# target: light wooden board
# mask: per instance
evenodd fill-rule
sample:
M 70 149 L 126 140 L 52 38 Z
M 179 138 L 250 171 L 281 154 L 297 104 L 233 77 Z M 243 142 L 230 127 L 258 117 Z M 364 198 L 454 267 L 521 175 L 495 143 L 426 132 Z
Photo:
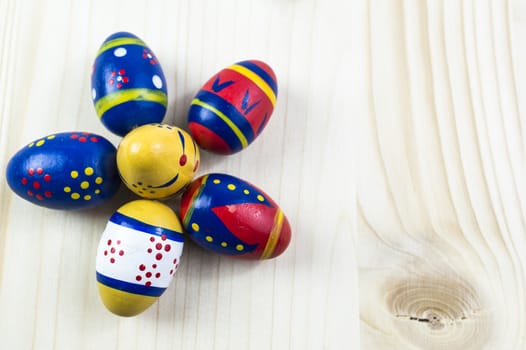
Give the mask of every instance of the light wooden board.
M 229 172 L 259 185 L 280 203 L 292 225 L 294 236 L 289 250 L 275 261 L 245 262 L 211 255 L 188 242 L 175 280 L 156 305 L 138 317 L 127 319 L 112 316 L 100 303 L 94 281 L 94 253 L 106 220 L 118 206 L 136 197 L 124 190 L 106 206 L 83 212 L 52 211 L 33 206 L 12 194 L 4 181 L 0 181 L 0 348 L 13 349 L 381 349 L 524 349 L 526 345 L 526 216 L 526 165 L 525 156 L 526 66 L 526 5 L 525 1 L 471 0 L 318 0 L 130 1 L 0 0 L 0 169 L 4 169 L 10 156 L 26 143 L 45 134 L 66 130 L 85 130 L 103 134 L 117 145 L 120 138 L 110 135 L 98 121 L 90 101 L 89 75 L 96 50 L 105 37 L 116 30 L 128 30 L 142 37 L 159 56 L 170 86 L 167 122 L 185 126 L 185 115 L 194 93 L 215 71 L 241 59 L 258 58 L 270 62 L 278 76 L 280 89 L 277 107 L 268 128 L 250 148 L 230 158 L 203 154 L 201 174 L 213 171 Z
M 350 109 L 348 100 L 350 48 L 345 31 L 351 9 L 345 0 L 197 1 L 118 1 L 0 0 L 0 168 L 3 172 L 10 156 L 33 139 L 57 131 L 84 130 L 102 134 L 118 145 L 119 138 L 108 133 L 97 119 L 90 98 L 89 75 L 97 49 L 107 35 L 120 30 L 131 31 L 144 39 L 159 57 L 169 84 L 169 108 L 165 121 L 184 126 L 189 102 L 202 84 L 218 70 L 241 59 L 258 58 L 270 63 L 278 75 L 280 89 L 277 107 L 265 132 L 246 151 L 227 158 L 203 154 L 200 174 L 213 171 L 227 172 L 257 184 L 279 202 L 291 222 L 294 236 L 289 250 L 275 261 L 245 262 L 211 255 L 188 242 L 175 280 L 156 305 L 138 317 L 126 319 L 113 316 L 101 305 L 95 285 L 94 267 L 96 246 L 108 218 L 118 206 L 136 197 L 124 190 L 106 206 L 83 212 L 60 212 L 36 207 L 12 194 L 1 176 L 0 189 L 0 349 L 341 349 L 359 346 L 359 324 L 357 272 L 353 244 L 356 223 Z
M 358 246 L 361 333 L 362 349 L 524 349 L 526 345 L 525 293 L 526 233 L 525 223 L 526 187 L 525 138 L 524 42 L 526 10 L 523 4 L 504 1 L 413 1 L 371 1 L 361 9 L 361 45 L 367 49 L 361 62 L 361 93 L 356 100 L 358 109 L 365 118 L 359 118 L 358 203 Z

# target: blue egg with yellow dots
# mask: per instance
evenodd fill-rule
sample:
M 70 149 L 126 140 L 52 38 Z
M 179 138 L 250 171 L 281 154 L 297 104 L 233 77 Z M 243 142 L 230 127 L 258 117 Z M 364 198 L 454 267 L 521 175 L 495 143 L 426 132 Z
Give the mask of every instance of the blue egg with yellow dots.
M 118 135 L 123 136 L 136 127 L 144 124 L 161 122 L 165 116 L 167 104 L 167 86 L 164 74 L 158 59 L 151 49 L 139 37 L 127 32 L 119 32 L 109 36 L 102 44 L 98 52 L 92 69 L 91 86 L 92 99 L 97 113 L 104 125 L 112 132 Z
M 121 184 L 116 166 L 116 150 L 112 143 L 100 135 L 86 132 L 63 132 L 42 137 L 30 143 L 16 153 L 8 163 L 6 171 L 7 182 L 11 189 L 19 196 L 37 205 L 53 209 L 86 209 L 103 203 L 115 194 Z

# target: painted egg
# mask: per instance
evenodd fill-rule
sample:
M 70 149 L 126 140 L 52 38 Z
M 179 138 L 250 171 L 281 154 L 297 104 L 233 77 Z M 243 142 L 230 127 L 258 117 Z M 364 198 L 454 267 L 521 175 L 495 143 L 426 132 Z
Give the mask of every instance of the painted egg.
M 212 152 L 222 154 L 233 154 L 247 147 L 262 131 L 268 122 L 273 111 L 277 95 L 277 81 L 274 72 L 266 63 L 255 60 L 247 60 L 232 65 L 222 70 L 212 77 L 199 91 L 191 103 L 188 115 L 189 130 L 200 147 Z
M 193 181 L 184 193 L 181 202 L 181 216 L 185 230 L 191 239 L 204 248 L 220 254 L 249 259 L 266 259 L 273 258 L 281 254 L 287 247 L 291 239 L 291 229 L 288 221 L 283 212 L 271 198 L 261 190 L 247 182 L 233 176 L 224 174 L 208 174 Z
M 110 218 L 99 242 L 96 259 L 96 277 L 99 293 L 102 301 L 109 311 L 120 316 L 134 316 L 144 311 L 160 297 L 169 285 L 179 265 L 179 261 L 183 250 L 183 237 L 181 224 L 175 213 L 167 206 L 157 201 L 145 200 L 137 200 L 128 203 L 119 208 Z
M 162 121 L 166 112 L 167 100 L 167 90 L 165 78 L 159 62 L 152 50 L 140 39 L 131 33 L 119 32 L 108 37 L 103 43 L 98 52 L 94 63 L 91 81 L 92 97 L 95 109 L 103 124 L 113 133 L 123 136 L 137 126 Z
M 128 188 L 141 197 L 153 199 L 167 198 L 177 193 L 192 180 L 199 165 L 199 149 L 189 134 L 180 128 L 166 124 L 150 124 L 136 128 L 123 138 L 117 150 L 117 166 L 122 179 Z
M 77 209 L 93 207 L 107 201 L 118 189 L 121 182 L 119 178 L 115 162 L 116 154 L 116 149 L 108 140 L 101 136 L 85 132 L 65 132 L 50 135 L 31 142 L 12 157 L 7 166 L 6 175 L 8 184 L 17 195 L 35 204 L 54 209 Z

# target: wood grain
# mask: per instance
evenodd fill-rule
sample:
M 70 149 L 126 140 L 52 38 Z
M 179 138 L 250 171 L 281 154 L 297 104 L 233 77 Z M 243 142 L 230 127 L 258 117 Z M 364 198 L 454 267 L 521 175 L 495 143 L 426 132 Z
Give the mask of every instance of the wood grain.
M 120 30 L 132 31 L 146 41 L 161 60 L 170 89 L 167 122 L 185 127 L 185 115 L 194 93 L 216 71 L 238 60 L 257 58 L 269 62 L 277 73 L 280 90 L 276 109 L 267 129 L 247 150 L 227 158 L 204 153 L 200 174 L 213 171 L 227 172 L 257 184 L 281 204 L 293 227 L 293 240 L 287 252 L 276 260 L 254 263 L 214 256 L 188 242 L 175 280 L 156 305 L 136 318 L 113 317 L 100 303 L 94 281 L 94 260 L 98 239 L 111 212 L 135 197 L 124 189 L 106 206 L 82 212 L 53 211 L 33 206 L 12 194 L 4 181 L 0 181 L 0 348 L 13 349 L 424 349 L 522 349 L 526 347 L 526 271 L 526 167 L 525 154 L 526 66 L 526 5 L 521 1 L 457 0 L 326 0 L 122 1 L 0 0 L 0 168 L 4 170 L 10 156 L 29 141 L 55 131 L 86 130 L 105 135 L 117 145 L 120 138 L 109 134 L 97 119 L 90 100 L 89 77 L 96 49 L 108 34 Z
M 253 263 L 218 257 L 187 243 L 175 281 L 156 305 L 138 317 L 128 319 L 115 317 L 102 306 L 96 291 L 94 269 L 96 247 L 108 217 L 122 204 L 136 197 L 123 189 L 107 206 L 81 212 L 54 211 L 33 206 L 12 194 L 3 180 L 0 184 L 0 348 L 12 349 L 341 349 L 359 346 L 358 288 L 353 239 L 356 225 L 355 184 L 351 109 L 348 94 L 351 53 L 346 33 L 350 4 L 343 0 L 199 1 L 121 1 L 0 0 L 0 168 L 4 170 L 10 156 L 29 141 L 55 131 L 84 130 L 102 134 L 118 145 L 119 138 L 106 131 L 96 116 L 90 100 L 89 77 L 96 50 L 108 34 L 121 30 L 131 31 L 145 40 L 159 57 L 169 84 L 169 105 L 166 122 L 184 126 L 189 103 L 200 86 L 215 72 L 238 60 L 257 58 L 269 62 L 277 73 L 280 91 L 276 110 L 265 132 L 246 150 L 229 158 L 203 154 L 200 174 L 213 171 L 227 172 L 259 185 L 280 204 L 292 225 L 294 238 L 287 252 L 276 260 Z
M 371 1 L 364 10 L 367 52 L 362 66 L 366 72 L 362 106 L 368 117 L 360 120 L 358 174 L 358 247 L 361 329 L 362 348 L 368 349 L 521 349 L 526 346 L 524 309 L 525 299 L 525 199 L 526 171 L 524 155 L 524 123 L 521 117 L 524 103 L 523 74 L 517 57 L 524 58 L 520 34 L 514 38 L 516 12 L 521 7 L 504 1 L 393 1 L 388 8 L 382 1 Z

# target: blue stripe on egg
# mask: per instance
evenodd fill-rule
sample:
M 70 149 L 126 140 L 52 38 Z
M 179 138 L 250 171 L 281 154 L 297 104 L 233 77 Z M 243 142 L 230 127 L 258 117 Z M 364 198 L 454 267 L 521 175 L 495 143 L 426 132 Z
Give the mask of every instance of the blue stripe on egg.
M 277 97 L 278 90 L 276 81 L 264 70 L 256 64 L 250 61 L 243 61 L 236 63 L 236 64 L 244 67 L 250 70 L 256 74 L 267 83 Z
M 109 221 L 121 226 L 126 227 L 153 235 L 160 236 L 166 236 L 167 239 L 179 242 L 184 242 L 184 237 L 182 233 L 158 226 L 154 226 L 138 220 L 123 214 L 119 212 L 115 212 L 111 217 Z
M 238 136 L 227 123 L 224 119 L 226 117 L 232 124 L 236 126 L 249 143 L 253 141 L 255 137 L 253 129 L 243 114 L 240 113 L 236 107 L 216 94 L 203 90 L 196 95 L 195 99 L 200 101 L 214 108 L 223 114 L 223 118 L 211 110 L 200 105 L 192 104 L 189 114 L 189 122 L 194 122 L 202 125 L 212 130 L 217 134 L 229 145 L 232 150 L 238 150 L 243 148 L 242 142 Z
M 148 296 L 157 297 L 161 296 L 166 289 L 158 287 L 141 285 L 127 282 L 109 277 L 99 273 L 100 272 L 96 272 L 96 278 L 98 282 L 102 284 L 112 288 L 130 293 L 144 295 Z

